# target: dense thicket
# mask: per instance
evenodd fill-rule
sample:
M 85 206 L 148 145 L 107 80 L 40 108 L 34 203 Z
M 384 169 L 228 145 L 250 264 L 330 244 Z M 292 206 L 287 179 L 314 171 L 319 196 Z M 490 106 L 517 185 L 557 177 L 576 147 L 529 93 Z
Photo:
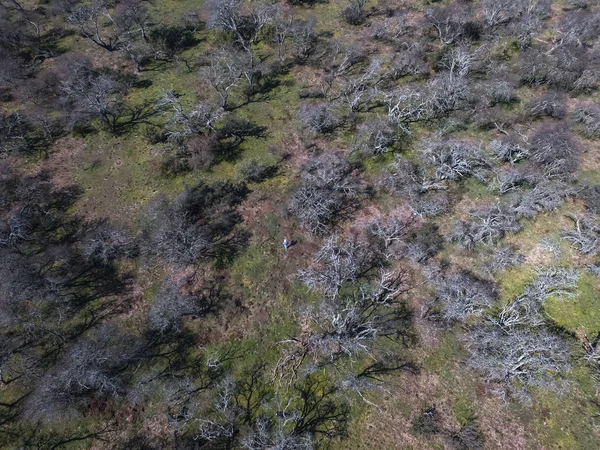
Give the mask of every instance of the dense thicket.
M 305 449 L 328 448 L 354 432 L 349 425 L 378 393 L 426 369 L 423 354 L 448 336 L 457 336 L 461 372 L 477 378 L 480 391 L 528 406 L 547 392 L 559 396 L 579 388 L 576 398 L 588 398 L 581 377 L 598 384 L 598 337 L 584 335 L 600 328 L 576 327 L 549 312 L 549 304 L 564 306 L 598 290 L 600 239 L 597 140 L 600 136 L 600 5 L 590 0 L 389 1 L 385 0 L 207 0 L 194 9 L 173 13 L 162 0 L 0 0 L 0 437 L 0 446 L 10 448 L 90 447 L 107 448 Z M 57 154 L 73 141 L 84 151 L 101 147 L 100 158 L 113 158 L 99 142 L 109 140 L 137 165 L 145 165 L 163 191 L 139 196 L 130 185 L 118 192 L 133 208 L 106 216 L 87 208 L 85 192 L 73 179 L 94 179 L 69 172 Z M 485 437 L 474 414 L 451 425 L 431 403 L 410 420 L 410 431 L 432 446 L 484 448 Z M 292 237 L 291 248 L 277 250 L 267 242 Z M 155 429 L 152 439 L 138 425 L 143 422 Z M 509 279 L 521 269 L 526 278 Z M 579 339 L 586 357 L 575 349 Z

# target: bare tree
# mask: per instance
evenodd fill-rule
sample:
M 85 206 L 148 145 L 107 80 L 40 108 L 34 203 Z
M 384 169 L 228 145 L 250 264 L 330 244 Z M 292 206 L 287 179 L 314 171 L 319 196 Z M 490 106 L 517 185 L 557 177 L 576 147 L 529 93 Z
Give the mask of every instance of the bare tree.
M 437 32 L 441 44 L 446 46 L 455 42 L 464 34 L 464 26 L 469 18 L 469 12 L 464 8 L 461 9 L 459 5 L 455 5 L 443 8 L 441 7 L 430 8 L 425 11 L 425 16 Z
M 498 248 L 493 248 L 485 263 L 485 267 L 488 272 L 493 275 L 495 273 L 499 271 L 505 270 L 521 263 L 524 261 L 524 257 L 516 252 L 515 249 L 509 246 L 502 246 Z
M 482 149 L 478 146 L 469 142 L 453 140 L 434 140 L 424 143 L 423 153 L 428 163 L 432 165 L 435 171 L 435 177 L 439 180 L 456 180 L 473 176 L 479 179 L 483 179 L 489 165 L 482 156 Z
M 19 153 L 28 151 L 28 143 L 27 136 L 30 130 L 30 126 L 27 121 L 24 115 L 18 113 L 14 113 L 9 115 L 0 114 L 0 153 L 6 153 L 17 152 Z
M 112 263 L 116 259 L 134 257 L 137 253 L 137 244 L 133 238 L 125 232 L 117 228 L 106 223 L 101 223 L 83 239 L 82 246 L 82 251 L 85 257 L 89 260 L 97 261 L 105 265 Z
M 294 24 L 294 20 L 292 16 L 288 17 L 282 13 L 281 9 L 277 9 L 274 18 L 274 34 L 273 41 L 277 47 L 278 57 L 280 61 L 284 61 L 284 54 L 287 41 L 288 42 L 292 35 Z
M 79 28 L 82 34 L 93 43 L 111 52 L 120 49 L 121 45 L 121 36 L 119 30 L 108 9 L 109 7 L 105 0 L 95 0 L 91 3 L 75 7 L 69 16 L 68 21 Z M 107 18 L 112 25 L 108 31 L 103 23 Z
M 357 292 L 343 294 L 336 298 L 325 298 L 318 306 L 305 309 L 302 313 L 302 322 L 310 325 L 310 330 L 295 338 L 280 343 L 291 346 L 291 352 L 285 352 L 277 366 L 282 367 L 303 360 L 308 356 L 312 356 L 327 364 L 335 363 L 340 358 L 364 354 L 371 355 L 378 338 L 384 337 L 406 343 L 410 338 L 410 323 L 411 315 L 401 297 L 409 290 L 406 271 L 386 272 L 382 270 L 376 280 L 362 284 Z
M 588 216 L 581 219 L 573 214 L 569 214 L 566 216 L 573 221 L 575 226 L 575 230 L 566 230 L 561 233 L 561 237 L 570 243 L 581 252 L 586 255 L 595 254 L 600 250 L 600 227 L 594 217 Z
M 408 214 L 404 211 L 400 210 L 394 210 L 383 216 L 379 217 L 375 216 L 368 221 L 365 227 L 368 234 L 374 238 L 385 251 L 386 258 L 398 258 L 402 253 L 402 243 L 414 223 L 414 216 Z
M 600 137 L 600 105 L 596 104 L 590 104 L 576 109 L 574 116 L 575 116 L 575 120 L 583 126 L 583 132 L 586 137 L 591 138 L 596 138 Z
M 492 284 L 478 279 L 465 272 L 447 274 L 440 278 L 436 278 L 435 282 L 436 286 L 436 300 L 441 303 L 442 309 L 441 313 L 444 320 L 449 322 L 460 321 L 464 321 L 471 317 L 480 317 L 493 305 L 497 297 L 497 292 Z
M 209 134 L 215 131 L 215 123 L 225 115 L 224 109 L 201 103 L 197 104 L 186 110 L 182 104 L 178 95 L 173 91 L 168 91 L 161 99 L 159 104 L 168 118 L 168 127 L 167 136 L 170 141 L 182 143 L 195 136 Z
M 204 7 L 209 13 L 210 17 L 207 23 L 209 27 L 223 30 L 232 33 L 236 41 L 249 56 L 249 65 L 254 68 L 254 54 L 252 46 L 259 42 L 262 30 L 269 21 L 271 21 L 274 11 L 272 7 L 267 3 L 259 1 L 253 1 L 250 6 L 248 15 L 242 14 L 243 0 L 209 0 Z
M 144 5 L 141 0 L 126 0 L 120 2 L 115 9 L 115 21 L 121 30 L 131 35 L 139 33 L 146 42 L 149 41 L 148 34 L 148 28 L 152 25 L 152 21 Z
M 529 114 L 534 118 L 546 116 L 558 119 L 563 119 L 566 115 L 566 108 L 564 102 L 564 97 L 556 92 L 550 92 L 541 98 L 533 100 L 529 104 Z
M 546 324 L 546 319 L 543 314 L 543 306 L 547 299 L 551 297 L 562 299 L 574 296 L 580 275 L 578 271 L 572 269 L 550 268 L 538 272 L 536 279 L 525 287 L 524 292 L 513 301 L 505 305 L 497 315 L 490 316 L 488 320 L 508 333 L 520 327 L 527 326 L 537 327 Z
M 221 107 L 227 111 L 229 99 L 230 90 L 238 85 L 248 66 L 249 62 L 244 54 L 230 50 L 222 49 L 218 52 L 210 55 L 210 65 L 202 69 L 200 73 L 201 79 L 206 80 L 217 93 L 221 100 Z
M 298 113 L 298 118 L 301 125 L 308 131 L 315 134 L 324 133 L 329 133 L 333 131 L 342 124 L 341 118 L 333 112 L 332 107 L 326 103 L 312 104 L 308 103 L 304 103 Z
M 574 194 L 573 189 L 567 184 L 561 181 L 556 181 L 542 180 L 536 184 L 531 190 L 524 191 L 517 195 L 512 202 L 511 207 L 519 218 L 534 218 L 539 212 L 554 210 L 567 198 Z
M 456 243 L 465 248 L 471 249 L 476 245 L 481 243 L 489 245 L 497 243 L 507 233 L 515 233 L 519 232 L 521 228 L 514 213 L 504 206 L 498 204 L 495 206 L 482 208 L 478 210 L 471 211 L 470 215 L 474 220 L 470 222 L 459 221 L 455 225 L 449 237 L 451 241 Z
M 504 333 L 501 328 L 491 325 L 484 325 L 468 333 L 465 338 L 466 343 L 472 354 L 467 362 L 468 366 L 484 374 L 488 383 L 494 383 L 498 385 L 497 393 L 502 396 L 509 394 L 525 403 L 530 401 L 530 388 L 535 388 L 557 392 L 565 391 L 566 381 L 560 377 L 570 369 L 569 358 L 570 354 L 567 342 L 562 338 L 543 329 L 531 330 L 526 328 L 517 330 L 508 334 Z
M 247 195 L 247 186 L 234 185 L 227 183 L 218 183 L 211 186 L 200 183 L 192 187 L 189 187 L 172 202 L 168 202 L 165 198 L 158 198 L 149 210 L 150 221 L 143 246 L 144 253 L 151 258 L 159 257 L 174 265 L 184 265 L 193 264 L 202 259 L 211 258 L 228 258 L 244 238 L 244 234 L 235 228 L 242 220 L 235 208 Z
M 483 0 L 480 4 L 484 17 L 488 26 L 492 28 L 502 24 L 506 24 L 517 17 L 519 10 L 519 2 L 515 2 L 510 0 Z
M 512 165 L 529 157 L 529 153 L 528 149 L 522 146 L 518 141 L 509 138 L 504 140 L 495 140 L 491 141 L 489 146 L 491 151 L 503 162 L 508 162 Z
M 258 419 L 256 424 L 251 433 L 244 437 L 242 441 L 242 449 L 247 450 L 268 450 L 272 449 L 291 450 L 315 450 L 315 444 L 314 440 L 309 434 L 297 435 L 293 434 L 290 430 L 294 421 L 298 420 L 299 416 L 298 411 L 292 411 L 289 404 L 282 408 L 277 409 L 282 412 L 277 415 L 274 421 L 263 418 Z
M 366 193 L 364 187 L 353 173 L 353 168 L 344 158 L 336 154 L 325 154 L 306 163 L 301 174 L 301 185 L 293 194 L 288 207 L 289 212 L 298 217 L 303 226 L 312 234 L 322 234 L 332 229 L 337 223 L 345 218 L 357 205 L 358 200 Z
M 405 76 L 422 77 L 427 75 L 429 71 L 426 59 L 426 49 L 425 45 L 418 43 L 413 43 L 409 48 L 395 55 L 391 63 L 391 74 L 392 78 L 397 79 Z
M 203 441 L 214 442 L 221 442 L 230 447 L 238 431 L 238 418 L 240 411 L 235 400 L 235 384 L 231 376 L 227 376 L 219 385 L 216 397 L 213 402 L 208 416 L 198 419 L 198 429 L 195 439 Z
M 337 236 L 332 236 L 325 241 L 315 257 L 312 265 L 308 269 L 299 271 L 299 277 L 309 288 L 320 291 L 333 298 L 337 297 L 342 287 L 347 283 L 357 283 L 375 269 L 383 264 L 383 254 L 376 248 L 367 245 L 356 238 L 344 239 Z
M 354 25 L 359 25 L 364 22 L 365 18 L 364 7 L 368 0 L 349 0 L 348 6 L 344 8 L 342 12 L 342 16 L 349 24 Z
M 384 119 L 375 119 L 368 122 L 361 124 L 358 131 L 356 140 L 352 147 L 368 156 L 380 155 L 387 152 L 398 140 L 399 137 L 396 128 L 389 121 Z
M 449 49 L 444 55 L 440 63 L 440 67 L 448 71 L 450 79 L 457 77 L 466 77 L 474 66 L 480 63 L 483 57 L 486 47 L 484 44 L 472 52 L 470 49 L 465 46 L 456 46 Z
M 314 51 L 317 43 L 316 22 L 316 18 L 310 18 L 306 20 L 295 20 L 293 23 L 292 34 L 296 60 L 303 63 L 307 61 Z
M 160 333 L 177 332 L 181 331 L 181 322 L 184 317 L 195 317 L 207 315 L 208 313 L 216 311 L 218 307 L 224 305 L 218 305 L 220 295 L 219 291 L 209 290 L 206 292 L 190 293 L 185 295 L 181 293 L 181 287 L 176 285 L 172 280 L 168 279 L 163 282 L 160 289 L 154 298 L 149 313 L 149 321 L 152 329 L 159 331 Z
M 465 107 L 470 100 L 470 95 L 469 85 L 464 77 L 456 77 L 452 76 L 448 73 L 443 73 L 428 82 L 425 93 L 427 100 L 426 104 L 429 118 L 435 118 L 444 117 L 453 111 L 458 110 Z
M 532 160 L 540 164 L 551 174 L 561 174 L 568 173 L 576 168 L 577 164 L 577 157 L 580 151 L 579 145 L 575 140 L 566 124 L 562 123 L 561 124 L 544 126 L 535 133 L 531 140 L 531 150 Z
M 127 379 L 124 372 L 140 358 L 141 342 L 132 336 L 119 330 L 115 324 L 106 324 L 91 336 L 83 339 L 71 347 L 63 359 L 51 372 L 46 375 L 28 400 L 27 408 L 30 416 L 43 421 L 52 422 L 65 417 L 74 417 L 89 400 L 95 398 L 99 399 L 124 396 Z

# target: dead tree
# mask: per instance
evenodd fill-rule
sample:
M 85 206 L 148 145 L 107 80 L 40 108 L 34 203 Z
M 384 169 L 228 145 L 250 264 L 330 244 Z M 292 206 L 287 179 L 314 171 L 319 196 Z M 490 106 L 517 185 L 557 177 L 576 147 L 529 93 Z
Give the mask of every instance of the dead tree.
M 519 143 L 514 140 L 507 139 L 505 140 L 493 140 L 490 144 L 490 149 L 501 161 L 513 164 L 528 158 L 529 156 L 529 152 L 527 148 L 525 148 Z
M 578 143 L 575 140 L 566 124 L 562 123 L 555 125 L 547 125 L 540 128 L 534 135 L 531 140 L 531 159 L 535 162 L 541 165 L 547 175 L 554 176 L 568 175 L 576 170 L 578 162 L 577 160 L 580 150 Z
M 410 342 L 411 338 L 410 328 L 411 314 L 403 300 L 403 295 L 409 290 L 406 271 L 394 272 L 380 271 L 378 277 L 371 282 L 364 282 L 356 292 L 341 295 L 336 298 L 329 297 L 321 301 L 318 306 L 306 308 L 301 312 L 302 316 L 301 321 L 310 326 L 310 330 L 300 336 L 280 342 L 288 348 L 278 363 L 278 370 L 283 370 L 285 366 L 292 365 L 292 372 L 297 374 L 298 365 L 293 364 L 297 361 L 301 362 L 310 355 L 325 364 L 334 364 L 341 358 L 362 355 L 372 355 L 373 348 L 379 338 L 384 337 L 404 343 Z
M 589 138 L 596 138 L 600 137 L 600 105 L 592 104 L 577 108 L 574 115 L 576 121 L 582 125 L 584 135 Z
M 357 283 L 383 263 L 383 256 L 377 249 L 367 245 L 355 238 L 343 239 L 337 236 L 332 236 L 326 240 L 315 256 L 312 266 L 308 269 L 299 271 L 299 278 L 311 289 L 321 291 L 329 297 L 334 298 L 338 296 L 341 288 L 348 283 Z
M 425 143 L 423 153 L 426 160 L 434 169 L 436 179 L 440 181 L 447 180 L 457 180 L 463 178 L 467 178 L 472 176 L 481 180 L 485 179 L 487 169 L 489 165 L 483 157 L 481 148 L 473 143 L 454 140 L 434 140 Z
M 436 285 L 436 301 L 440 303 L 442 308 L 441 313 L 443 319 L 449 322 L 464 321 L 471 317 L 481 317 L 494 303 L 497 297 L 497 292 L 493 285 L 487 282 L 480 280 L 465 272 L 447 274 L 435 281 Z
M 226 111 L 229 106 L 229 101 L 230 91 L 239 84 L 247 69 L 250 62 L 245 55 L 231 50 L 222 49 L 219 51 L 210 55 L 210 60 L 209 65 L 200 71 L 200 76 L 202 80 L 206 80 L 219 96 L 221 100 L 220 105 Z
M 341 156 L 334 154 L 325 154 L 308 162 L 304 167 L 301 177 L 301 185 L 293 194 L 288 208 L 289 212 L 297 217 L 305 228 L 312 234 L 322 234 L 332 229 L 337 223 L 345 218 L 357 205 L 360 198 L 364 196 L 365 190 L 359 180 L 353 173 L 353 169 Z
M 109 13 L 108 6 L 104 0 L 94 0 L 92 3 L 75 7 L 69 16 L 68 21 L 79 28 L 83 36 L 95 44 L 111 52 L 121 48 L 121 33 L 115 21 Z M 107 19 L 113 24 L 111 31 L 107 32 L 103 23 Z
M 470 215 L 474 220 L 469 222 L 459 221 L 455 226 L 450 235 L 450 240 L 466 248 L 471 249 L 478 244 L 494 245 L 503 237 L 508 233 L 515 233 L 520 232 L 521 228 L 514 213 L 504 206 L 498 204 L 494 206 L 482 208 L 478 210 L 471 211 Z
M 535 184 L 533 189 L 522 191 L 512 202 L 511 207 L 519 218 L 532 218 L 541 212 L 554 210 L 558 208 L 563 201 L 574 194 L 573 189 L 568 184 L 561 181 L 554 181 L 544 180 Z
M 569 214 L 566 216 L 573 221 L 575 226 L 575 230 L 566 230 L 561 233 L 561 237 L 572 244 L 577 250 L 586 255 L 592 255 L 597 253 L 600 249 L 600 227 L 594 217 L 588 216 L 581 219 L 573 214 Z
M 440 7 L 430 8 L 425 11 L 425 17 L 437 32 L 441 45 L 449 45 L 457 41 L 464 33 L 464 26 L 469 18 L 469 12 L 463 7 L 461 11 L 459 4 L 452 7 Z
M 498 327 L 493 325 L 483 325 L 468 333 L 465 337 L 465 342 L 472 354 L 467 362 L 468 366 L 483 374 L 487 382 L 497 385 L 496 393 L 502 397 L 508 395 L 525 403 L 530 401 L 530 388 L 534 388 L 557 393 L 564 392 L 567 383 L 562 377 L 570 368 L 569 358 L 570 354 L 568 343 L 562 338 L 542 329 L 535 329 L 523 328 L 508 334 Z
M 130 35 L 139 34 L 147 42 L 149 41 L 148 34 L 148 28 L 152 25 L 152 21 L 144 5 L 141 0 L 126 0 L 120 2 L 115 9 L 115 21 L 119 28 Z
M 255 57 L 252 46 L 259 42 L 263 28 L 270 22 L 273 16 L 274 10 L 269 4 L 254 0 L 249 8 L 249 14 L 246 15 L 242 13 L 243 0 L 211 0 L 204 5 L 209 14 L 208 27 L 223 30 L 231 33 L 236 41 L 248 55 L 250 67 L 254 68 L 254 59 Z
M 562 298 L 574 297 L 580 275 L 578 271 L 570 269 L 557 269 L 553 268 L 540 271 L 534 281 L 526 286 L 524 292 L 513 301 L 503 307 L 498 314 L 489 317 L 489 321 L 509 333 L 522 326 L 537 327 L 545 324 L 546 320 L 543 314 L 543 305 L 549 297 Z

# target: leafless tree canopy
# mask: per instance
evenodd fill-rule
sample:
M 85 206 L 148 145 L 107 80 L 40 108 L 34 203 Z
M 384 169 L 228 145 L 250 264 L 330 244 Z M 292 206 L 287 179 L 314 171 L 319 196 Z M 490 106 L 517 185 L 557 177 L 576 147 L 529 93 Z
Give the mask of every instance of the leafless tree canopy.
M 493 286 L 486 282 L 477 279 L 465 272 L 459 273 L 448 274 L 436 281 L 437 299 L 442 305 L 442 317 L 448 321 L 464 321 L 470 317 L 474 316 L 479 317 L 483 315 L 495 302 L 497 295 Z
M 146 241 L 143 245 L 145 254 L 151 257 L 159 257 L 172 264 L 181 266 L 194 263 L 199 260 L 214 257 L 225 257 L 235 251 L 244 235 L 235 228 L 242 221 L 235 208 L 248 192 L 245 186 L 237 186 L 225 183 L 211 186 L 200 183 L 193 187 L 189 187 L 171 203 L 163 198 L 158 200 L 150 210 L 149 223 Z
M 365 191 L 364 187 L 353 173 L 353 168 L 343 157 L 336 154 L 325 154 L 306 163 L 301 174 L 301 186 L 293 193 L 289 206 L 289 211 L 298 218 L 302 225 L 312 234 L 322 234 L 332 229 L 336 224 L 354 210 Z

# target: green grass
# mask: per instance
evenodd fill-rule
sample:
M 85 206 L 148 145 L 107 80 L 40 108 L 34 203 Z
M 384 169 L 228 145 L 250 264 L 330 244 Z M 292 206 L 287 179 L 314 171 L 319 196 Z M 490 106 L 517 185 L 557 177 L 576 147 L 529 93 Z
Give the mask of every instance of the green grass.
M 595 429 L 594 416 L 599 411 L 589 401 L 585 399 L 579 391 L 572 391 L 561 395 L 551 392 L 537 392 L 531 409 L 523 408 L 516 412 L 525 419 L 530 421 L 529 427 L 532 431 L 536 448 L 568 450 L 575 449 L 590 450 L 597 449 L 597 438 Z
M 276 261 L 272 252 L 259 243 L 254 243 L 241 255 L 235 260 L 231 268 L 231 276 L 233 280 L 246 289 L 250 291 L 257 290 L 264 283 L 268 283 Z
M 578 283 L 578 292 L 576 296 L 571 298 L 559 299 L 552 297 L 546 301 L 544 309 L 547 316 L 558 325 L 566 329 L 571 332 L 578 332 L 583 333 L 592 339 L 600 332 L 600 291 L 596 277 L 590 273 L 586 273 L 580 279 Z
M 445 377 L 451 376 L 451 365 L 464 357 L 465 353 L 459 341 L 454 333 L 446 333 L 439 347 L 434 350 L 426 356 L 423 362 L 423 367 L 428 371 L 437 373 Z
M 471 420 L 475 419 L 475 406 L 472 400 L 463 396 L 458 396 L 452 405 L 452 412 L 454 417 L 461 426 L 463 426 Z
M 489 185 L 482 182 L 473 178 L 470 178 L 464 181 L 465 195 L 474 200 L 478 200 L 495 201 L 497 198 L 496 194 L 490 191 Z
M 500 288 L 500 301 L 502 305 L 510 302 L 520 295 L 523 291 L 526 285 L 535 279 L 536 275 L 534 269 L 526 266 L 516 266 L 505 271 L 498 276 L 498 280 Z

